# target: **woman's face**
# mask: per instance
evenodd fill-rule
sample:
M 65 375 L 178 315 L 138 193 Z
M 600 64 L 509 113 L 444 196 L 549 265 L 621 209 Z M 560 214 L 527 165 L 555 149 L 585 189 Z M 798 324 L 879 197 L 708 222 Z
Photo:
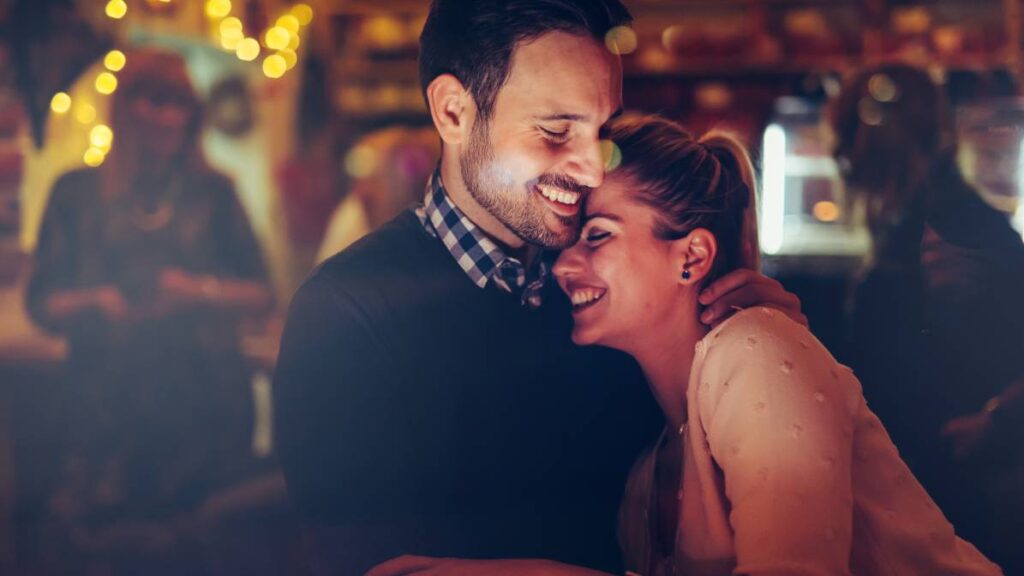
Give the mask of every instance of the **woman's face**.
M 627 351 L 632 349 L 643 335 L 653 333 L 658 323 L 672 317 L 671 311 L 678 301 L 680 270 L 676 270 L 671 243 L 656 239 L 653 234 L 654 210 L 634 200 L 636 186 L 628 176 L 609 174 L 602 185 L 591 193 L 586 203 L 581 237 L 576 244 L 562 252 L 554 267 L 554 274 L 573 304 L 574 329 L 572 335 L 573 341 L 580 345 L 599 344 Z

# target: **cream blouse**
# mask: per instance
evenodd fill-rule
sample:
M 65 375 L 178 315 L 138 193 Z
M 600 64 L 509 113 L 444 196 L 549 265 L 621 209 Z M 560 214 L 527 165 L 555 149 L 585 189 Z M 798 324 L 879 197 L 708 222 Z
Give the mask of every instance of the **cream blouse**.
M 867 407 L 860 384 L 850 369 L 839 364 L 808 330 L 781 314 L 764 307 L 742 310 L 710 332 L 698 345 L 690 374 L 675 552 L 671 558 L 656 558 L 653 552 L 654 470 L 657 447 L 641 457 L 630 476 L 620 516 L 620 537 L 628 569 L 644 576 L 726 574 L 771 575 L 990 575 L 1003 573 L 970 544 L 954 535 L 954 529 L 907 468 L 877 417 Z

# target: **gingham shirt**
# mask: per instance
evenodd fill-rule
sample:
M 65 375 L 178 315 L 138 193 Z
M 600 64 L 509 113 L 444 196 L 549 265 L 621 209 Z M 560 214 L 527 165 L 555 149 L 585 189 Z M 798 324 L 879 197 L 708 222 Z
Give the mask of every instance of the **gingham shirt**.
M 534 264 L 529 271 L 520 260 L 506 255 L 499 246 L 462 213 L 449 197 L 443 186 L 438 169 L 428 183 L 423 204 L 415 210 L 425 230 L 431 235 L 440 239 L 462 269 L 477 286 L 484 288 L 492 281 L 500 290 L 520 297 L 520 302 L 534 308 L 541 306 L 541 291 L 549 275 L 553 261 L 557 253 L 553 251 L 542 251 L 535 260 Z

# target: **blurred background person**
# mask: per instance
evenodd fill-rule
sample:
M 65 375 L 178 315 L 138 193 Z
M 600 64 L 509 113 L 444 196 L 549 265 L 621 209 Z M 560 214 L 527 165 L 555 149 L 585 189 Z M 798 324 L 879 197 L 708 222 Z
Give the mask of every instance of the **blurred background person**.
M 347 153 L 345 163 L 351 182 L 347 194 L 333 211 L 316 257 L 317 264 L 343 249 L 397 215 L 412 204 L 423 200 L 424 184 L 434 169 L 441 150 L 436 132 L 429 126 L 419 127 L 390 126 L 370 133 L 360 139 Z
M 851 360 L 864 386 L 866 398 L 886 426 L 911 468 L 963 535 L 1007 569 L 1021 552 L 998 547 L 992 511 L 1010 503 L 993 499 L 992 482 L 1007 475 L 1019 447 L 968 459 L 965 424 L 948 424 L 973 411 L 992 412 L 1005 392 L 1008 405 L 1015 385 L 1024 374 L 1024 245 L 1005 212 L 995 209 L 964 178 L 956 161 L 957 152 L 941 92 L 925 71 L 906 65 L 888 64 L 856 73 L 844 86 L 830 113 L 836 137 L 836 155 L 852 198 L 858 202 L 872 238 L 871 256 L 854 290 L 850 320 Z M 1000 183 L 1009 179 L 983 171 L 978 177 Z M 1016 146 L 999 152 L 1013 155 Z
M 198 141 L 204 115 L 180 56 L 154 50 L 131 51 L 111 107 L 111 123 L 116 139 L 105 163 L 98 169 L 73 171 L 60 178 L 54 186 L 42 224 L 26 297 L 28 312 L 39 325 L 68 339 L 66 375 L 70 382 L 68 436 L 60 482 L 49 506 L 56 528 L 70 549 L 84 554 L 117 550 L 128 571 L 154 568 L 135 558 L 151 547 L 173 549 L 174 531 L 166 521 L 196 509 L 212 491 L 243 479 L 255 466 L 250 454 L 252 410 L 249 375 L 239 349 L 238 326 L 242 320 L 263 314 L 272 304 L 261 253 L 230 181 L 206 165 Z M 160 562 L 180 569 L 187 556 L 179 553 Z

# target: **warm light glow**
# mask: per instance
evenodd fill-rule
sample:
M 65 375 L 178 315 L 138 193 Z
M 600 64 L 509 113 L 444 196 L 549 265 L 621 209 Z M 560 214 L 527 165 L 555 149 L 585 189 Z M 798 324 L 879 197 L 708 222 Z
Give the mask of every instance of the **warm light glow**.
M 761 228 L 760 240 L 763 251 L 768 254 L 777 254 L 782 247 L 784 236 L 785 200 L 786 134 L 782 127 L 773 123 L 765 130 L 763 145 L 764 162 L 763 167 L 763 192 Z
M 118 83 L 116 76 L 109 72 L 103 72 L 97 76 L 95 83 L 95 89 L 100 93 L 106 95 L 112 94 L 116 90 Z
M 116 72 L 122 70 L 126 63 L 126 57 L 124 53 L 118 50 L 112 50 L 104 57 L 104 65 L 109 71 Z
M 630 54 L 636 50 L 638 41 L 636 34 L 629 26 L 616 26 L 607 32 L 605 39 L 605 45 L 613 54 L 620 55 Z
M 611 140 L 601 140 L 600 144 L 605 171 L 610 172 L 618 168 L 622 160 L 621 149 Z
M 91 104 L 80 102 L 76 104 L 74 114 L 77 121 L 83 124 L 90 124 L 96 119 L 96 110 Z
M 101 165 L 105 159 L 105 155 L 104 151 L 95 147 L 91 147 L 84 152 L 83 160 L 86 165 L 92 167 L 97 167 Z
M 296 16 L 290 14 L 286 14 L 281 16 L 276 20 L 275 25 L 284 28 L 293 34 L 298 34 L 300 23 Z
M 299 22 L 303 26 L 310 24 L 313 17 L 313 10 L 308 4 L 300 3 L 293 6 L 290 12 Z
M 835 222 L 839 217 L 841 212 L 837 204 L 830 201 L 819 201 L 812 207 L 813 215 L 819 220 L 823 222 Z
M 99 124 L 90 131 L 89 139 L 92 146 L 102 150 L 108 150 L 112 144 L 113 136 L 113 132 L 110 127 L 102 124 Z
M 243 24 L 239 18 L 231 16 L 223 19 L 219 25 L 219 30 L 222 35 L 234 33 L 236 30 L 241 36 L 243 28 Z
M 263 72 L 267 77 L 276 79 L 284 75 L 288 68 L 286 60 L 280 55 L 274 53 L 263 60 Z
M 285 28 L 280 26 L 276 26 L 268 29 L 264 37 L 264 42 L 267 47 L 274 50 L 278 50 L 285 49 L 290 44 L 291 33 Z
M 126 2 L 123 0 L 110 0 L 106 5 L 105 12 L 107 16 L 113 19 L 120 19 L 125 16 L 128 8 Z
M 348 174 L 354 178 L 363 178 L 372 174 L 377 167 L 378 161 L 378 153 L 371 147 L 363 145 L 357 145 L 350 150 L 345 159 L 345 168 Z
M 236 54 L 238 58 L 244 61 L 252 61 L 259 57 L 260 51 L 260 44 L 253 38 L 245 38 L 239 42 L 236 48 Z
M 300 39 L 299 34 L 291 34 L 289 40 L 288 44 L 287 49 L 293 51 L 297 51 L 300 45 Z
M 70 110 L 72 102 L 70 96 L 64 92 L 58 92 L 52 97 L 50 106 L 52 111 L 58 114 L 65 114 Z
M 297 61 L 297 56 L 294 51 L 288 50 L 283 50 L 277 53 L 285 60 L 287 69 L 290 70 L 296 65 Z
M 212 19 L 224 18 L 230 14 L 232 7 L 231 0 L 207 0 L 205 7 L 205 11 L 208 17 Z
M 244 38 L 244 36 L 241 30 L 237 30 L 231 29 L 221 35 L 220 41 L 221 45 L 225 50 L 234 51 L 236 50 L 239 44 Z

